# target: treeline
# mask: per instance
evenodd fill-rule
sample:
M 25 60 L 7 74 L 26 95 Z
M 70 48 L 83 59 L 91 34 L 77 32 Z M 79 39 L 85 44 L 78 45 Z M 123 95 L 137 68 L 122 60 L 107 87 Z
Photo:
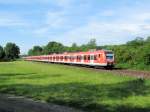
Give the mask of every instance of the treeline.
M 75 43 L 73 43 L 71 47 L 65 46 L 61 43 L 52 41 L 53 42 L 49 42 L 46 46 L 35 46 L 31 49 L 29 50 L 28 55 L 34 56 L 35 55 L 51 54 L 56 53 L 71 52 L 86 51 L 88 51 L 90 49 L 95 49 L 97 45 L 96 46 L 96 41 L 95 39 L 91 39 L 88 43 L 83 45 L 79 46 Z
M 137 37 L 137 38 L 133 40 L 126 43 L 127 44 L 119 45 L 107 46 L 103 46 L 103 48 L 113 50 L 115 54 L 116 63 L 121 67 L 131 68 L 144 69 L 150 69 L 150 37 L 147 37 L 147 39 L 145 39 L 141 37 Z
M 133 40 L 126 43 L 127 44 L 117 45 L 111 45 L 101 46 L 97 46 L 96 41 L 95 39 L 91 39 L 88 43 L 80 46 L 75 43 L 73 43 L 71 47 L 65 46 L 63 44 L 56 42 L 50 42 L 45 46 L 35 46 L 31 49 L 29 50 L 28 55 L 39 55 L 48 54 L 57 53 L 70 52 L 87 51 L 90 49 L 106 49 L 114 51 L 115 55 L 115 60 L 118 66 L 122 67 L 126 67 L 131 68 L 131 67 L 143 69 L 150 69 L 150 37 L 148 37 L 145 39 L 141 37 L 138 37 Z
M 19 46 L 18 46 L 14 43 L 7 43 L 5 47 L 0 46 L 0 61 L 7 61 L 14 60 L 18 58 L 19 58 L 20 50 Z

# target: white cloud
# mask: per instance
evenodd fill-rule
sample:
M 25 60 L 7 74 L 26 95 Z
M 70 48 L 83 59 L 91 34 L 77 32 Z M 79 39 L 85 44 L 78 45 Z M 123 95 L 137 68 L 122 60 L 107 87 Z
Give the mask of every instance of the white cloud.
M 54 2 L 59 6 L 65 8 L 69 7 L 73 1 L 74 0 L 55 0 Z
M 35 34 L 39 36 L 43 36 L 44 34 L 48 32 L 49 28 L 47 27 L 40 27 L 42 28 L 35 29 L 33 32 L 33 34 Z
M 98 14 L 101 16 L 107 17 L 112 16 L 116 15 L 114 14 L 116 13 L 112 10 L 108 10 L 104 11 Z
M 118 19 L 116 16 L 116 19 L 113 21 L 101 21 L 94 19 L 93 18 L 97 18 L 97 14 L 96 17 L 92 17 L 88 24 L 85 25 L 69 31 L 63 35 L 63 38 L 67 37 L 69 42 L 67 44 L 70 42 L 84 43 L 88 41 L 89 41 L 90 38 L 96 38 L 99 44 L 103 45 L 108 44 L 118 44 L 123 43 L 130 40 L 131 39 L 135 38 L 137 36 L 141 36 L 150 35 L 150 23 L 145 21 L 150 20 L 150 18 L 149 13 L 140 13 L 136 14 L 132 14 L 128 16 L 125 14 L 124 16 L 122 13 L 122 17 Z M 80 41 L 81 40 L 83 41 Z M 65 44 L 65 41 L 64 42 Z
M 68 30 L 67 32 L 61 33 L 60 33 L 59 37 L 61 38 L 56 37 L 55 39 L 55 35 L 49 35 L 50 37 L 48 38 L 58 41 L 62 42 L 67 45 L 71 45 L 74 42 L 81 44 L 88 42 L 90 39 L 91 38 L 96 38 L 98 42 L 100 45 L 111 44 L 120 44 L 130 40 L 136 37 L 137 36 L 141 36 L 150 34 L 150 23 L 149 23 L 145 21 L 149 20 L 149 15 L 148 13 L 144 13 L 132 14 L 127 16 L 127 14 L 120 14 L 120 11 L 119 13 L 121 16 L 121 18 L 117 18 L 116 14 L 118 13 L 114 11 L 104 11 L 104 13 L 100 13 L 104 16 L 116 16 L 116 18 L 114 21 L 110 21 L 106 20 L 102 21 L 97 18 L 99 18 L 98 14 L 97 14 L 89 19 L 87 19 L 88 21 L 88 23 L 82 26 L 79 26 L 73 29 Z M 61 29 L 62 28 L 68 24 L 66 21 L 65 14 L 64 12 L 49 12 L 47 16 L 47 20 L 46 22 L 48 25 L 37 30 L 38 34 L 47 34 L 49 33 L 51 28 Z
M 43 23 L 42 25 L 38 25 L 40 26 L 34 30 L 33 33 L 37 34 L 35 35 L 41 36 L 50 34 L 50 31 L 55 29 L 58 30 L 56 29 L 61 29 L 67 26 L 65 24 L 66 20 L 65 15 L 65 12 L 62 11 L 54 12 L 49 11 L 45 16 L 45 20 L 44 18 Z
M 145 21 L 150 20 L 150 12 L 146 12 L 138 14 L 135 16 L 135 19 L 142 21 Z
M 46 19 L 46 24 L 54 28 L 58 28 L 62 26 L 65 20 L 64 16 L 64 12 L 60 11 L 61 12 L 48 12 Z

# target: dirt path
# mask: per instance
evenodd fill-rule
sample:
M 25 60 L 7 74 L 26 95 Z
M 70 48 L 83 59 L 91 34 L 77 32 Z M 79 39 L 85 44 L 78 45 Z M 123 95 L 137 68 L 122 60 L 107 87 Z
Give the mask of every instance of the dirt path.
M 15 97 L 10 95 L 6 95 L 0 94 L 0 112 L 82 112 L 84 111 L 77 110 L 69 107 L 61 106 L 53 104 L 49 104 L 42 102 L 34 101 L 30 99 L 26 99 L 22 97 Z
M 150 71 L 145 71 L 131 70 L 112 70 L 112 72 L 122 75 L 134 76 L 140 78 L 150 78 Z

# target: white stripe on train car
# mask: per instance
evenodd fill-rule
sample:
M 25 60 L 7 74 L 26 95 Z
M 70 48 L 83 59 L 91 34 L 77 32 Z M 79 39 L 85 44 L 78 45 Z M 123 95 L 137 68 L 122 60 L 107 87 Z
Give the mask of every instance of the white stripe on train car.
M 48 62 L 62 63 L 71 64 L 78 64 L 85 65 L 98 66 L 107 66 L 107 63 L 91 63 L 77 62 L 67 62 L 61 61 L 57 61 L 43 60 L 35 60 L 35 61 Z

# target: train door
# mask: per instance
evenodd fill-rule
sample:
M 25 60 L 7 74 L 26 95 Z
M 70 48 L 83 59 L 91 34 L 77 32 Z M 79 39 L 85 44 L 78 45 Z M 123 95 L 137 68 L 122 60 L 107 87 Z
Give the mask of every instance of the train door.
M 81 63 L 84 63 L 84 55 L 81 55 Z
M 92 55 L 94 54 L 90 55 L 90 64 L 94 64 L 94 55 Z

